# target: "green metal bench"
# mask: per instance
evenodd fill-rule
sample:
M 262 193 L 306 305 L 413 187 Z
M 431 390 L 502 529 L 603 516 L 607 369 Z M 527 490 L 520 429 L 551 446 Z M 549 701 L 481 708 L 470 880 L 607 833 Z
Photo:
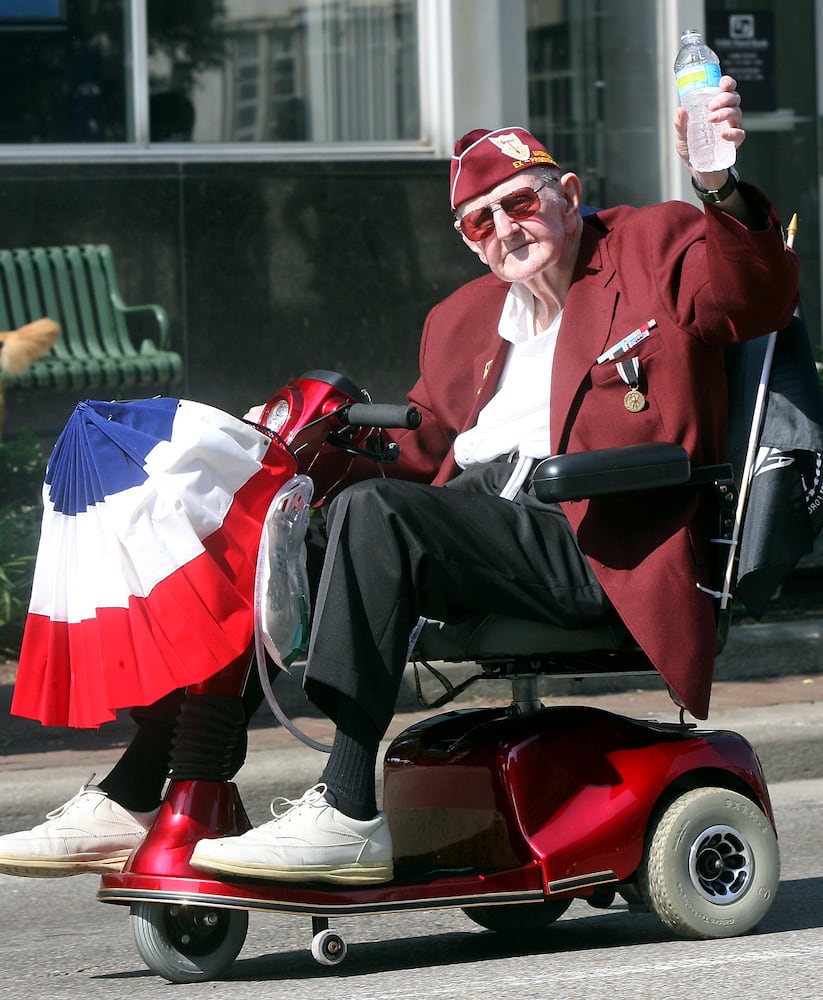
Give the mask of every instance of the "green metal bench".
M 119 392 L 125 387 L 149 384 L 170 385 L 179 379 L 182 372 L 182 356 L 169 349 L 169 325 L 166 310 L 155 304 L 127 306 L 120 295 L 112 253 L 108 245 L 86 245 L 0 250 L 0 329 L 13 330 L 41 317 L 50 317 L 60 325 L 61 333 L 52 350 L 19 376 L 2 375 L 7 388 L 85 390 L 102 388 Z M 130 338 L 126 317 L 137 312 L 152 312 L 158 328 L 157 340 L 143 339 L 138 350 Z

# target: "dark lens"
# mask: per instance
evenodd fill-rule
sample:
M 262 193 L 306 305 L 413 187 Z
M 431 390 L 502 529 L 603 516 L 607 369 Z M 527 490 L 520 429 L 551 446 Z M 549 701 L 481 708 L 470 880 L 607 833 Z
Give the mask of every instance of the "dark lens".
M 500 208 L 511 218 L 517 221 L 523 221 L 533 216 L 539 211 L 540 203 L 538 192 L 529 186 L 517 190 L 501 198 L 499 202 Z M 494 230 L 494 215 L 490 206 L 486 206 L 468 213 L 460 221 L 460 230 L 470 241 L 478 241 L 490 235 Z
M 539 210 L 540 204 L 537 192 L 531 188 L 522 188 L 499 200 L 501 207 L 509 217 L 518 220 L 524 220 L 530 218 Z
M 460 227 L 462 232 L 469 240 L 477 241 L 483 238 L 493 231 L 494 227 L 493 214 L 488 206 L 468 213 L 460 221 Z

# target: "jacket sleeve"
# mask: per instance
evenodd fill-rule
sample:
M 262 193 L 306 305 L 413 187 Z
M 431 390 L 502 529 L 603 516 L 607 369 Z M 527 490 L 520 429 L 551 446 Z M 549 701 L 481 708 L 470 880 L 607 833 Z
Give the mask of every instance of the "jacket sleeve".
M 432 367 L 428 359 L 428 349 L 431 342 L 432 328 L 436 326 L 438 306 L 429 313 L 424 326 L 419 353 L 420 375 L 407 396 L 408 402 L 419 410 L 422 418 L 420 426 L 414 430 L 392 430 L 385 435 L 400 446 L 400 461 L 385 471 L 390 477 L 429 482 L 433 480 L 449 451 L 456 435 L 442 426 L 436 392 L 431 385 L 430 374 Z
M 716 208 L 707 206 L 704 213 L 687 204 L 670 203 L 660 215 L 664 225 L 648 227 L 654 238 L 647 245 L 649 272 L 658 276 L 661 298 L 670 303 L 675 324 L 709 343 L 720 344 L 751 339 L 787 326 L 797 305 L 799 268 L 797 256 L 785 247 L 780 221 L 773 206 L 756 188 L 742 183 L 739 189 L 763 218 L 763 228 L 753 230 Z

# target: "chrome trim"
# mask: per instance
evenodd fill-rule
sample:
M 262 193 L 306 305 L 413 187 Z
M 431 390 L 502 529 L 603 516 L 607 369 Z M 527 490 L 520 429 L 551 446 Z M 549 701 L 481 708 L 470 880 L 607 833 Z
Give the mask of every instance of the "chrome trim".
M 591 886 L 618 882 L 619 880 L 614 872 L 610 870 L 593 873 L 562 879 L 549 881 L 548 887 L 551 894 L 566 892 Z
M 182 891 L 127 889 L 100 889 L 96 897 L 99 902 L 118 904 L 127 904 L 135 902 L 150 902 L 204 906 L 217 906 L 232 909 L 337 916 L 411 910 L 420 910 L 495 904 L 543 902 L 546 898 L 542 890 L 502 893 L 487 893 L 402 900 L 391 900 L 368 903 L 332 904 L 289 902 L 259 898 L 245 899 L 208 893 L 201 894 Z

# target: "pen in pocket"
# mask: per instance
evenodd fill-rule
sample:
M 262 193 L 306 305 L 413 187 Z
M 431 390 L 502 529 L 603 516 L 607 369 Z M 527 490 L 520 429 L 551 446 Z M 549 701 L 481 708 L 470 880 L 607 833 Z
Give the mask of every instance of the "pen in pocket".
M 649 331 L 657 325 L 655 319 L 650 319 L 643 325 L 634 330 L 616 344 L 611 347 L 597 358 L 597 364 L 602 364 L 609 361 L 612 361 L 626 353 L 643 340 L 649 336 Z

